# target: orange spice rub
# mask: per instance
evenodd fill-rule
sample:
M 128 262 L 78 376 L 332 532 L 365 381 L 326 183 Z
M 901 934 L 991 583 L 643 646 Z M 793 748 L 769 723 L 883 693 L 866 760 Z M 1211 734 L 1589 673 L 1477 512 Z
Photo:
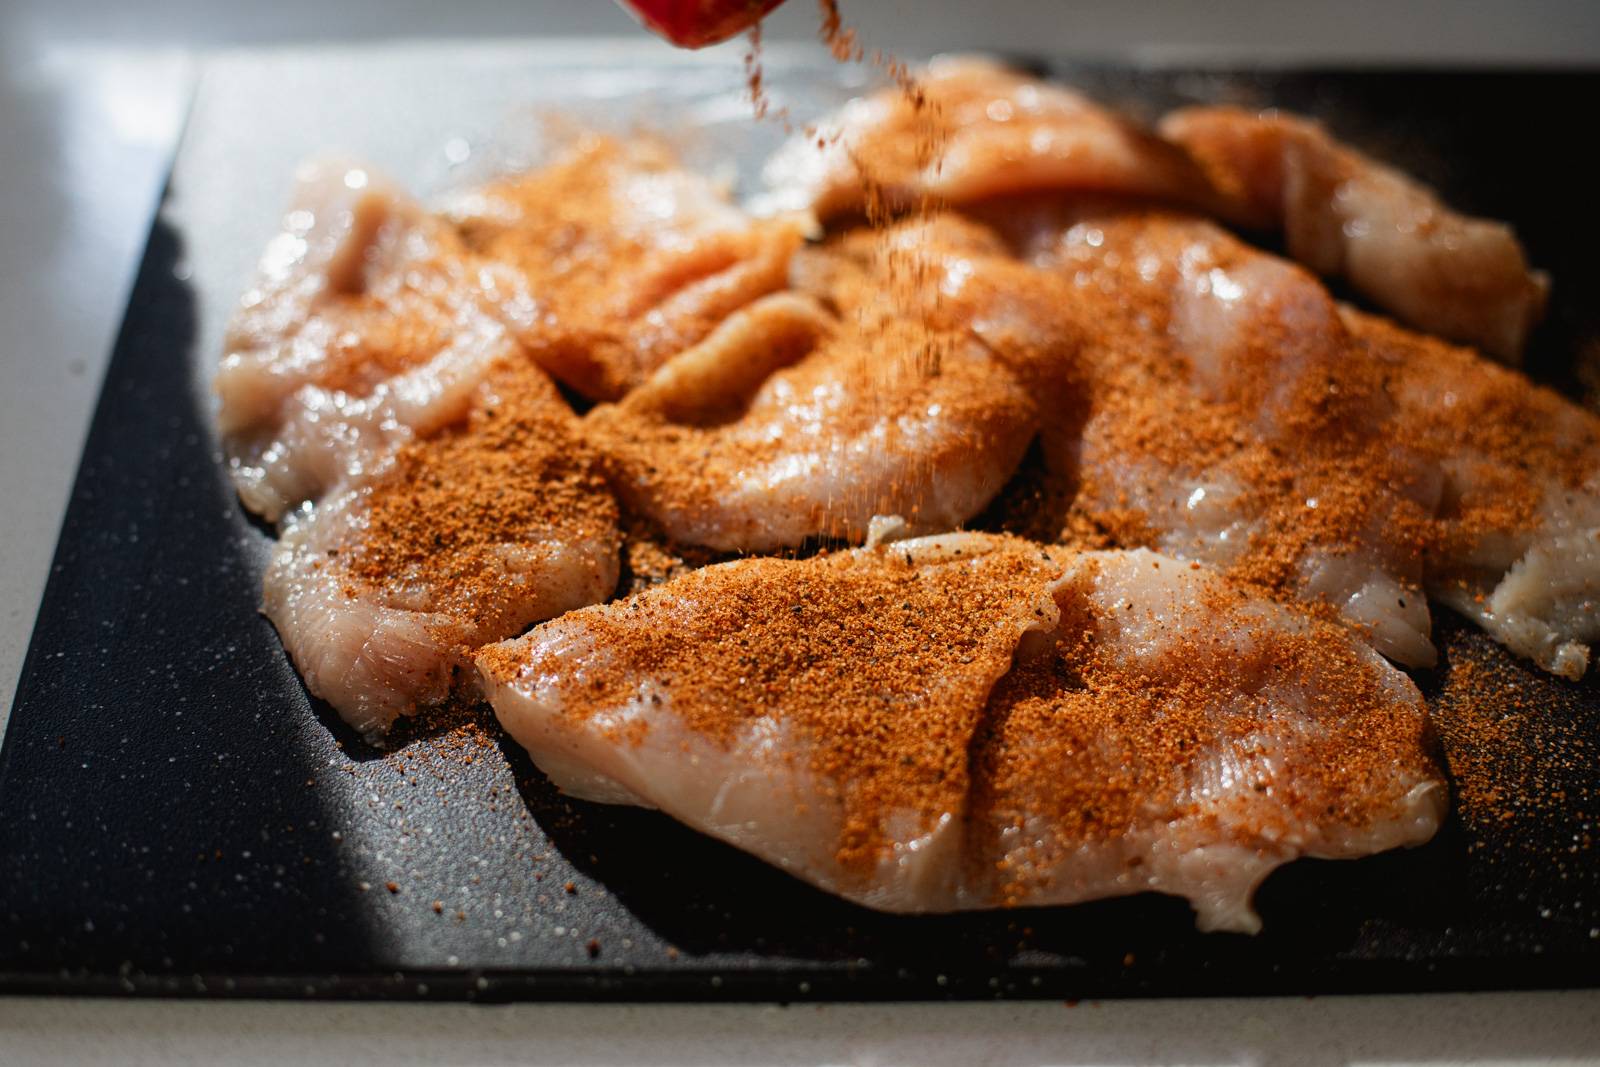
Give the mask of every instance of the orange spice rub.
M 1516 852 L 1545 853 L 1557 867 L 1583 862 L 1597 844 L 1593 821 L 1600 812 L 1600 796 L 1593 779 L 1596 739 L 1579 702 L 1555 709 L 1501 656 L 1463 640 L 1452 648 L 1452 663 L 1432 712 L 1449 769 L 1459 817 L 1478 848 L 1492 847 L 1499 862 L 1516 858 Z
M 1094 589 L 1099 560 L 1081 567 L 1054 596 L 1063 614 L 1057 638 L 1045 653 L 1023 658 L 996 686 L 975 743 L 968 851 L 978 859 L 997 857 L 993 903 L 1013 906 L 1156 888 L 1171 891 L 1177 882 L 1165 854 L 1199 847 L 1237 850 L 1246 892 L 1254 885 L 1250 863 L 1267 857 L 1274 865 L 1303 852 L 1337 858 L 1426 839 L 1442 808 L 1442 793 L 1427 801 L 1412 791 L 1439 779 L 1426 717 L 1416 692 L 1360 645 L 1325 626 L 1272 615 L 1236 586 L 1196 575 L 1197 600 L 1166 602 L 1154 588 L 1126 602 L 1112 602 Z M 1117 636 L 1125 613 L 1153 632 L 1153 644 Z M 1231 860 L 1218 859 L 1216 876 L 1227 882 Z M 1418 817 L 1414 828 L 1391 828 L 1391 823 Z M 1163 568 L 1159 557 L 1146 556 L 1139 565 Z
M 553 375 L 591 399 L 612 399 L 623 394 L 666 359 L 704 337 L 718 321 L 756 297 L 783 286 L 789 255 L 802 239 L 795 220 L 750 220 L 732 206 L 711 182 L 681 169 L 664 144 L 641 136 L 627 141 L 585 134 L 549 167 L 496 182 L 457 201 L 450 211 L 468 247 L 521 273 L 536 310 L 515 323 L 518 338 Z
M 1455 468 L 1442 518 L 1440 553 L 1464 549 L 1471 541 L 1537 526 L 1545 498 L 1552 492 L 1579 493 L 1600 474 L 1600 419 L 1552 390 L 1534 383 L 1519 372 L 1490 363 L 1474 351 L 1399 326 L 1385 319 L 1346 308 L 1343 317 L 1362 347 L 1385 366 L 1403 414 L 1404 433 L 1441 455 Z
M 493 322 L 493 293 L 503 280 L 497 269 L 472 256 L 453 230 L 379 175 L 364 169 L 325 165 L 303 168 L 282 231 L 262 260 L 257 282 L 229 323 L 226 354 L 215 385 L 222 398 L 221 420 L 226 433 L 245 433 L 281 416 L 277 404 L 290 392 L 306 384 L 362 396 L 382 383 L 439 355 L 461 334 Z
M 1076 393 L 1045 427 L 1045 453 L 1077 492 L 1063 525 L 1070 538 L 1094 531 L 1123 547 L 1146 546 L 1207 562 L 1282 599 L 1296 599 L 1329 615 L 1342 611 L 1363 628 L 1396 620 L 1357 618 L 1349 605 L 1370 576 L 1397 584 L 1394 606 L 1405 615 L 1387 652 L 1419 664 L 1431 661 L 1420 589 L 1422 556 L 1436 485 L 1433 453 L 1421 443 L 1402 443 L 1388 389 L 1389 369 L 1347 335 L 1331 297 L 1305 272 L 1248 247 L 1201 219 L 1120 203 L 1040 199 L 995 201 L 979 210 L 1028 261 L 1071 282 L 1063 307 L 1074 325 L 1074 347 L 1055 356 L 1071 364 Z
M 953 534 L 798 560 L 752 559 L 698 570 L 617 603 L 581 610 L 479 654 L 477 662 L 502 723 L 564 790 L 592 799 L 649 804 L 850 899 L 895 912 L 1061 903 L 1153 889 L 1191 898 L 1206 928 L 1253 929 L 1249 895 L 1269 870 L 1302 854 L 1351 857 L 1427 839 L 1444 806 L 1419 693 L 1405 677 L 1352 637 L 1256 599 L 1195 566 L 1145 552 L 1075 555 L 1008 538 Z
M 651 691 L 649 714 L 592 743 L 648 747 L 659 730 L 669 739 L 678 729 L 715 746 L 731 749 L 753 729 L 774 730 L 783 740 L 765 751 L 769 776 L 805 778 L 815 784 L 813 802 L 836 810 L 834 842 L 822 842 L 838 878 L 860 882 L 893 857 L 895 840 L 935 830 L 943 816 L 960 814 L 967 790 L 966 751 L 991 685 L 1006 670 L 1023 631 L 1048 622 L 1048 600 L 1041 595 L 1061 568 L 1036 546 L 1008 539 L 955 537 L 949 550 L 933 561 L 916 542 L 798 560 L 752 559 L 698 570 L 616 604 L 573 613 L 519 641 L 489 647 L 477 659 L 490 679 L 555 679 L 560 701 L 545 708 L 560 732 L 581 735 L 592 717 L 611 714 Z M 537 731 L 502 698 L 496 700 L 503 724 L 538 755 Z M 574 640 L 594 651 L 592 659 L 564 652 Z M 685 766 L 670 777 L 698 773 Z
M 447 301 L 450 294 L 431 291 L 460 267 L 464 250 L 452 241 L 444 240 L 423 261 L 406 264 L 406 280 L 399 285 L 330 294 L 319 314 L 329 319 L 330 333 L 324 357 L 306 382 L 329 390 L 363 397 L 380 384 L 431 359 L 445 349 L 460 328 L 457 310 Z
M 312 508 L 296 511 L 284 528 L 263 581 L 264 613 L 272 620 L 308 688 L 372 741 L 380 741 L 396 719 L 440 704 L 462 689 L 471 696 L 470 654 L 482 643 L 511 636 L 529 624 L 605 598 L 614 591 L 618 573 L 616 508 L 576 431 L 576 421 L 548 377 L 523 356 L 501 360 L 475 390 L 467 416 L 432 435 L 399 444 L 375 470 L 336 486 Z
M 588 428 L 607 456 L 618 495 L 683 541 L 732 550 L 771 550 L 821 535 L 860 541 L 873 515 L 898 514 L 923 533 L 956 528 L 977 513 L 1009 478 L 1038 427 L 1038 412 L 1065 392 L 1058 353 L 1067 342 L 1060 306 L 1064 288 L 1059 279 L 1014 261 L 991 233 L 951 216 L 937 215 L 882 231 L 854 231 L 796 254 L 793 272 L 796 294 L 779 294 L 754 303 L 614 406 L 600 405 L 587 418 Z
M 598 471 L 594 455 L 579 438 L 577 421 L 542 371 L 518 359 L 500 364 L 464 424 L 398 448 L 391 466 L 364 495 L 364 523 L 351 529 L 333 555 L 346 579 L 346 596 L 356 596 L 362 586 L 378 589 L 397 603 L 423 596 L 432 611 L 441 612 L 487 641 L 524 624 L 530 592 L 507 573 L 518 545 L 533 548 L 552 540 L 576 543 L 615 541 L 618 512 Z

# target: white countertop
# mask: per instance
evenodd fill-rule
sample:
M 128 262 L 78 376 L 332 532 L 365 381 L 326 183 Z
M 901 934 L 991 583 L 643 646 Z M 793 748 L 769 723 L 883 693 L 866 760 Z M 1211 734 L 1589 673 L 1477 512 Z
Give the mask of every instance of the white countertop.
M 1342 1067 L 1346 1065 L 1593 1064 L 1600 1044 L 1600 999 L 1589 993 L 1247 1000 L 1191 1000 L 1022 1004 L 760 1006 L 352 1005 L 145 1003 L 24 1000 L 0 1001 L 0 1063 L 15 1067 L 36 1062 L 142 1064 L 244 1064 L 335 1063 L 352 1067 L 460 1063 L 596 1067 L 614 1064 L 649 1064 L 658 1067 L 890 1067 L 1023 1067 L 1027 1065 L 1174 1064 L 1255 1067 Z
M 137 1003 L 59 999 L 0 999 L 0 1065 L 109 1059 L 118 1062 L 566 1063 L 800 1064 L 1165 1063 L 1600 1063 L 1600 992 L 1450 996 L 1053 1004 L 758 1007 L 329 1005 L 274 1003 Z M 626 27 L 608 4 L 391 3 L 347 5 L 330 12 L 301 0 L 221 18 L 204 0 L 104 7 L 85 0 L 11 0 L 0 12 L 0 501 L 0 726 L 4 722 L 97 387 L 184 113 L 189 87 L 209 48 L 233 42 L 270 43 L 321 37 L 358 41 L 378 29 L 414 34 L 618 31 Z M 1259 2 L 1054 5 L 992 0 L 978 31 L 960 19 L 961 5 L 859 4 L 863 35 L 919 51 L 979 46 L 1080 54 L 1136 48 L 1168 54 L 1198 48 L 1273 59 L 1600 62 L 1600 5 L 1573 0 L 1497 5 L 1452 3 L 1288 5 Z M 774 28 L 779 37 L 808 33 L 812 13 L 798 0 Z

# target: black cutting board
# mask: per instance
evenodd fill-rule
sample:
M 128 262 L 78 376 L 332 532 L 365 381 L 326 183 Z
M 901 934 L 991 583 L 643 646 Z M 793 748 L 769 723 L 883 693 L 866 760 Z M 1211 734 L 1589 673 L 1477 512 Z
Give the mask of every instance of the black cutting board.
M 656 814 L 564 800 L 510 742 L 420 733 L 395 756 L 369 750 L 303 690 L 256 603 L 268 536 L 239 509 L 218 464 L 195 369 L 216 354 L 202 339 L 183 233 L 163 221 L 153 230 L 92 425 L 0 758 L 0 990 L 31 992 L 498 999 L 904 999 L 1527 988 L 1600 985 L 1600 864 L 1592 840 L 1600 811 L 1600 686 L 1561 683 L 1527 670 L 1443 611 L 1437 629 L 1447 666 L 1417 679 L 1433 697 L 1469 659 L 1522 703 L 1492 758 L 1507 768 L 1508 797 L 1455 816 L 1427 847 L 1352 863 L 1302 861 L 1273 875 L 1258 897 L 1267 930 L 1257 937 L 1197 934 L 1183 902 L 1149 896 L 1053 910 L 922 918 L 886 917 L 835 900 Z M 1577 162 L 1583 131 L 1600 108 L 1600 74 L 1581 72 L 1235 72 L 1038 64 L 1115 104 L 1149 116 L 1182 101 L 1273 103 L 1321 117 L 1347 138 L 1413 170 L 1465 209 L 1512 221 L 1556 282 L 1553 309 L 1530 364 L 1536 375 L 1581 397 L 1600 348 L 1600 280 L 1591 171 Z M 1445 729 L 1447 763 L 1464 780 L 1485 757 Z M 774 78 L 837 78 L 826 63 Z

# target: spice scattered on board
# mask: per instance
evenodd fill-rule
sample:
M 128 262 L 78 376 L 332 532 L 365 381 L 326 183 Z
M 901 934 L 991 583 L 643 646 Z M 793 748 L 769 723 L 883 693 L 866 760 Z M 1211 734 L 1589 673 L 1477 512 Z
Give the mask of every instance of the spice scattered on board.
M 1442 686 L 1430 709 L 1452 783 L 1456 817 L 1474 839 L 1470 847 L 1494 854 L 1536 852 L 1555 865 L 1590 854 L 1595 846 L 1595 819 L 1600 816 L 1593 773 L 1600 744 L 1600 717 L 1578 695 L 1594 686 L 1572 687 L 1516 669 L 1509 655 L 1478 634 L 1460 634 L 1450 642 Z

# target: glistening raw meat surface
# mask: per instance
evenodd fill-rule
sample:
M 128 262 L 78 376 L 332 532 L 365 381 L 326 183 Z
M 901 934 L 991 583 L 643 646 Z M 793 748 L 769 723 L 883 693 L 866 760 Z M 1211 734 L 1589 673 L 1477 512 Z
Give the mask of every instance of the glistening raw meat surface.
M 370 740 L 380 740 L 396 718 L 439 704 L 454 694 L 477 695 L 470 655 L 486 642 L 514 635 L 530 624 L 609 597 L 619 574 L 616 512 L 590 454 L 576 437 L 576 421 L 542 371 L 520 357 L 495 367 L 471 397 L 471 409 L 463 421 L 397 448 L 372 474 L 346 481 L 287 520 L 264 581 L 264 606 L 309 689 Z
M 823 135 L 821 185 L 797 171 L 787 193 L 828 221 L 754 217 L 651 140 L 579 136 L 545 167 L 447 197 L 433 213 L 363 171 L 326 171 L 291 217 L 237 323 L 222 383 L 225 425 L 246 502 L 283 524 L 266 603 L 308 685 L 374 739 L 396 718 L 487 689 L 506 727 L 560 785 L 583 797 L 652 804 L 851 900 L 898 912 L 1058 904 L 1154 889 L 1190 899 L 1204 928 L 1253 930 L 1252 892 L 1269 870 L 1300 855 L 1351 857 L 1427 839 L 1445 798 L 1415 688 L 1380 655 L 1412 667 L 1434 662 L 1426 593 L 1467 610 L 1504 643 L 1566 677 L 1581 674 L 1594 633 L 1593 422 L 1481 360 L 1342 307 L 1310 273 L 1221 229 L 1259 220 L 1186 150 L 1066 90 L 980 63 L 930 71 L 921 100 L 868 99 L 854 128 Z M 1005 526 L 1015 475 L 1034 445 L 1058 484 L 1061 522 L 1030 541 L 966 532 L 965 525 Z M 1516 513 L 1482 503 L 1533 463 Z M 1542 423 L 1524 458 L 1498 432 Z M 1466 433 L 1438 412 L 1462 405 L 1479 424 Z M 717 552 L 777 554 L 697 569 Z M 630 598 L 616 598 L 624 547 Z
M 1189 898 L 1203 928 L 1255 930 L 1250 895 L 1269 870 L 1302 854 L 1347 858 L 1428 839 L 1443 815 L 1445 790 L 1426 747 L 1426 710 L 1411 682 L 1354 638 L 1234 589 L 1213 574 L 1150 552 L 1078 554 L 1005 538 L 965 534 L 892 542 L 804 561 L 746 560 L 704 569 L 617 603 L 573 613 L 478 657 L 499 719 L 562 789 L 588 799 L 653 806 L 849 899 L 890 911 L 921 912 L 1060 903 L 1153 890 Z

